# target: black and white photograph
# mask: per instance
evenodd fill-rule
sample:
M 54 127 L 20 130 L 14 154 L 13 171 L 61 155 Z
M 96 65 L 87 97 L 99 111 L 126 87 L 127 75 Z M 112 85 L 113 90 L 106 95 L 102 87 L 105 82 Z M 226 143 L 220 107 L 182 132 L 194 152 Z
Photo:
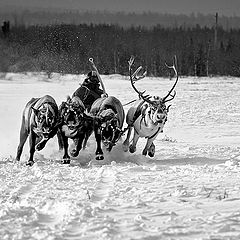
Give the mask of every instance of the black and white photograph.
M 0 228 L 0 240 L 240 240 L 240 0 L 235 0 L 0 0 Z

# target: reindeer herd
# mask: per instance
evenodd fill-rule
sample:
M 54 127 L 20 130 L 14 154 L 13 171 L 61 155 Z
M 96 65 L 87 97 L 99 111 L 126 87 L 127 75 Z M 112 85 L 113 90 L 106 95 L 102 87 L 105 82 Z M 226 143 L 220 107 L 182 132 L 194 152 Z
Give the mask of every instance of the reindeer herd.
M 139 138 L 146 138 L 147 142 L 142 152 L 143 155 L 148 155 L 153 158 L 155 151 L 154 141 L 163 128 L 167 120 L 167 116 L 171 105 L 166 106 L 166 103 L 174 99 L 176 93 L 174 89 L 178 81 L 178 75 L 176 67 L 176 56 L 172 66 L 165 65 L 174 71 L 176 79 L 172 87 L 165 97 L 145 95 L 135 87 L 135 83 L 146 76 L 146 72 L 140 75 L 142 68 L 141 66 L 133 72 L 132 70 L 134 62 L 134 58 L 132 56 L 128 62 L 129 68 L 129 75 L 131 86 L 135 91 L 139 98 L 129 109 L 126 116 L 126 121 L 127 127 L 123 128 L 125 118 L 125 114 L 123 106 L 119 99 L 113 96 L 108 96 L 101 78 L 92 58 L 89 60 L 98 77 L 103 90 L 103 95 L 90 103 L 91 105 L 90 109 L 85 108 L 88 103 L 84 103 L 84 98 L 73 93 L 72 97 L 68 96 L 67 100 L 62 102 L 59 108 L 52 96 L 46 95 L 40 98 L 32 98 L 25 106 L 22 117 L 22 123 L 20 131 L 20 141 L 17 150 L 16 160 L 19 161 L 22 153 L 23 147 L 29 136 L 29 141 L 30 155 L 26 165 L 32 166 L 34 163 L 34 153 L 43 149 L 50 138 L 57 136 L 59 147 L 63 152 L 62 163 L 66 164 L 70 164 L 70 156 L 76 157 L 80 154 L 80 150 L 86 148 L 89 137 L 94 133 L 96 142 L 95 160 L 103 160 L 104 158 L 102 147 L 103 145 L 109 153 L 112 149 L 127 131 L 127 136 L 122 145 L 123 151 L 133 153 L 136 151 L 136 146 Z M 72 140 L 74 147 L 69 151 L 68 139 Z M 132 130 L 134 131 L 133 136 L 130 142 Z

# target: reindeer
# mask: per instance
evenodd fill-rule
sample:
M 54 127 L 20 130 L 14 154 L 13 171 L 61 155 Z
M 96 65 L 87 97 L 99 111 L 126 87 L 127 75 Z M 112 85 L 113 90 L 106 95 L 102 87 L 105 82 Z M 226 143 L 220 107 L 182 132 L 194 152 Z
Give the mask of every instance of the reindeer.
M 58 112 L 58 108 L 54 98 L 48 95 L 46 95 L 40 98 L 32 98 L 26 105 L 23 112 L 22 117 L 22 122 L 20 132 L 20 139 L 19 144 L 17 149 L 17 153 L 16 160 L 19 161 L 23 150 L 24 144 L 29 136 L 30 155 L 29 159 L 27 163 L 28 166 L 32 166 L 34 163 L 34 154 L 36 150 L 39 151 L 43 149 L 49 139 L 54 137 L 58 130 L 59 125 Z
M 63 156 L 62 163 L 66 164 L 70 164 L 70 157 L 68 153 L 68 149 L 69 145 L 68 143 L 68 139 L 72 139 L 74 144 L 74 148 L 70 152 L 71 157 L 77 157 L 81 149 L 85 149 L 88 140 L 92 132 L 93 128 L 94 118 L 86 114 L 86 109 L 83 103 L 79 97 L 75 96 L 74 95 L 71 99 L 68 95 L 67 101 L 63 102 L 59 107 L 59 116 L 61 124 L 60 124 L 58 133 L 57 134 L 58 138 L 59 148 L 64 150 L 64 154 Z
M 141 65 L 133 74 L 132 71 L 132 67 L 134 60 L 132 56 L 129 61 L 129 74 L 132 88 L 136 91 L 139 96 L 139 100 L 129 109 L 127 114 L 126 121 L 128 125 L 127 127 L 128 129 L 127 136 L 123 144 L 123 149 L 125 152 L 130 151 L 130 153 L 134 153 L 136 150 L 136 146 L 139 138 L 147 138 L 147 142 L 142 152 L 143 156 L 148 154 L 151 157 L 153 157 L 155 153 L 155 148 L 154 141 L 160 132 L 162 132 L 165 124 L 167 120 L 167 115 L 169 111 L 170 105 L 166 107 L 166 103 L 174 99 L 176 92 L 174 89 L 178 81 L 178 74 L 176 68 L 176 56 L 174 59 L 173 65 L 171 66 L 165 65 L 169 68 L 174 70 L 176 77 L 175 82 L 170 90 L 166 96 L 162 98 L 158 96 L 152 97 L 148 95 L 144 95 L 145 91 L 141 92 L 135 86 L 135 82 L 147 76 L 145 71 L 141 76 L 137 76 L 142 69 Z M 133 139 L 131 145 L 129 141 L 131 134 L 133 127 L 134 129 L 134 134 Z
M 111 152 L 112 148 L 114 147 L 121 137 L 123 133 L 122 129 L 124 121 L 125 115 L 123 107 L 120 101 L 116 97 L 112 96 L 105 96 L 97 99 L 92 105 L 90 111 L 90 115 L 95 118 L 94 125 L 94 133 L 97 145 L 95 154 L 96 156 L 96 160 L 103 160 L 104 157 L 101 145 L 103 144 L 108 152 Z

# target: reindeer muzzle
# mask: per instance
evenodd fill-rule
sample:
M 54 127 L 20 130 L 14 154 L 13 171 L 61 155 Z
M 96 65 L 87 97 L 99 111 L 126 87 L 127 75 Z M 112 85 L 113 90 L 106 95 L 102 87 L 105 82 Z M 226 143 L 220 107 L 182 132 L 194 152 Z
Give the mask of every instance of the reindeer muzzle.
M 70 130 L 74 130 L 75 129 L 79 126 L 79 123 L 74 121 L 68 121 L 67 125 Z
M 42 133 L 42 134 L 45 139 L 49 138 L 50 132 L 52 131 L 48 130 L 44 130 Z
M 160 114 L 162 115 L 157 115 L 156 118 L 156 122 L 160 124 L 164 124 L 166 120 L 164 119 L 166 119 L 166 115 L 164 115 Z

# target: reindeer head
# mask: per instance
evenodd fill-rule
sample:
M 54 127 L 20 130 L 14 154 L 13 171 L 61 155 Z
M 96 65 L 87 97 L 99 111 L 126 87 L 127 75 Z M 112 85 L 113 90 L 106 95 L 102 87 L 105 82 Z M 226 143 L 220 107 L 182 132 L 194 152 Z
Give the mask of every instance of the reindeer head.
M 150 101 L 152 102 L 147 105 L 146 114 L 148 114 L 149 118 L 151 119 L 154 124 L 165 124 L 165 123 L 167 119 L 167 109 L 165 103 L 161 100 L 163 99 L 157 96 L 153 96 L 153 100 Z
M 82 121 L 85 108 L 81 100 L 77 97 L 73 97 L 72 99 L 69 97 L 68 97 L 66 102 L 63 102 L 60 107 L 60 113 L 63 123 L 67 125 L 70 130 L 74 130 L 75 129 L 79 126 Z
M 37 134 L 38 135 L 43 137 L 44 138 L 48 138 L 49 134 L 53 128 L 56 124 L 56 119 L 57 117 L 53 108 L 50 103 L 45 103 L 38 109 L 32 108 L 35 116 L 36 129 L 35 127 L 34 130 Z
M 112 147 L 114 146 L 121 136 L 121 130 L 119 127 L 118 117 L 116 113 L 111 109 L 106 109 L 101 111 L 98 117 L 99 117 L 100 121 L 100 126 L 102 141 L 105 146 L 106 146 L 108 151 L 111 151 Z
M 135 86 L 135 82 L 145 77 L 146 75 L 146 70 L 142 75 L 138 76 L 138 74 L 142 69 L 141 65 L 133 74 L 132 71 L 132 66 L 134 61 L 134 57 L 131 57 L 128 63 L 129 63 L 129 73 L 131 84 L 133 88 L 137 93 L 139 96 L 139 98 L 146 102 L 144 112 L 145 110 L 145 115 L 147 114 L 154 124 L 162 124 L 164 125 L 167 120 L 167 116 L 169 109 L 171 105 L 167 106 L 166 107 L 166 102 L 173 100 L 176 94 L 175 90 L 173 93 L 173 91 L 178 81 L 178 74 L 175 65 L 176 61 L 176 57 L 174 58 L 174 62 L 172 66 L 169 66 L 166 64 L 167 67 L 174 70 L 176 77 L 175 83 L 174 84 L 166 96 L 162 98 L 158 96 L 156 96 L 144 95 L 145 91 L 139 91 Z

